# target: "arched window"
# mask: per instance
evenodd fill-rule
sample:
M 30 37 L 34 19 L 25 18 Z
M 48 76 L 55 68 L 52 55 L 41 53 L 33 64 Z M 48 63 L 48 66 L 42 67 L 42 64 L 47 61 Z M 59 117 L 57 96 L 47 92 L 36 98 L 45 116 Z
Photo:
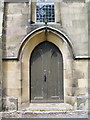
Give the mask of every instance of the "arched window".
M 36 5 L 36 22 L 45 22 L 47 20 L 49 22 L 55 22 L 55 17 L 54 4 L 54 0 L 37 0 Z

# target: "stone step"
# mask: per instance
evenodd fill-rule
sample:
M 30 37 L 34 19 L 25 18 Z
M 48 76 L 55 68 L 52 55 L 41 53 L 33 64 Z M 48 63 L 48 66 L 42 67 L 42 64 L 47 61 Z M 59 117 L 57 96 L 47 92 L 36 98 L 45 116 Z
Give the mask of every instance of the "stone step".
M 35 103 L 31 103 L 29 107 L 28 106 L 27 110 L 34 111 L 66 111 L 73 110 L 73 106 L 69 104 L 65 103 L 56 103 L 58 104 L 54 103 L 41 103 L 39 104 Z

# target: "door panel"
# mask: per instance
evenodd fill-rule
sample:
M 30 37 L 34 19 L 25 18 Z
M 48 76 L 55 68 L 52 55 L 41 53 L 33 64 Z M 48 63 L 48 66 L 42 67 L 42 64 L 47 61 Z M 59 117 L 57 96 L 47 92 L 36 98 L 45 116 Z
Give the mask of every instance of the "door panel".
M 31 69 L 30 73 L 31 71 L 31 102 L 59 102 L 63 100 L 63 60 L 62 55 L 58 48 L 53 44 L 49 42 L 44 42 L 42 43 L 36 47 L 32 53 L 31 58 L 31 63 L 30 65 Z
M 32 79 L 31 84 L 31 92 L 32 92 L 31 96 L 32 100 L 44 99 L 43 98 L 43 90 L 42 92 L 43 86 L 43 80 L 42 82 L 43 76 L 43 72 L 42 74 L 43 71 L 42 66 L 43 62 L 42 64 L 42 58 L 40 52 L 36 51 L 38 52 L 34 51 L 34 55 L 31 60 L 31 79 L 32 77 L 31 81 Z

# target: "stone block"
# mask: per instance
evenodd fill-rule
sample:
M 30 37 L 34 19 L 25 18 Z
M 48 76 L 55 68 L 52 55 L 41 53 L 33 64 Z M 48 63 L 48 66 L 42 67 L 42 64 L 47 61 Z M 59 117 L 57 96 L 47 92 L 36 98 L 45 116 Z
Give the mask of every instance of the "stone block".
M 65 102 L 72 105 L 73 107 L 77 101 L 77 97 L 75 96 L 65 96 Z
M 73 74 L 74 80 L 75 78 L 78 82 L 78 79 L 85 79 L 86 83 L 88 79 L 88 61 L 80 60 L 78 62 L 78 60 L 74 62 L 74 67 Z
M 8 111 L 13 110 L 17 110 L 18 108 L 18 99 L 13 97 L 4 97 L 3 100 L 3 110 Z
M 24 3 L 24 6 L 23 4 L 24 8 L 23 6 L 21 12 L 23 14 L 27 14 L 28 16 L 29 12 L 29 8 L 30 10 L 29 5 L 28 3 Z
M 6 4 L 7 14 L 20 14 L 22 12 L 22 9 L 24 9 L 26 7 L 27 10 L 27 7 L 24 5 L 24 3 L 8 3 Z M 24 7 L 25 6 L 25 7 Z
M 68 87 L 70 88 L 65 88 L 65 94 L 69 96 L 76 96 L 77 94 L 77 87 Z
M 82 20 L 78 19 L 80 20 L 74 20 L 72 21 L 72 25 L 73 27 L 79 29 L 80 27 L 82 31 L 83 28 L 84 30 L 87 25 L 88 27 L 88 22 L 87 24 L 86 20 Z
M 88 88 L 84 88 L 86 87 L 82 88 L 78 88 L 77 90 L 77 94 L 78 96 L 81 95 L 86 95 L 88 92 Z
M 78 87 L 81 88 L 87 88 L 88 86 L 88 80 L 86 79 L 78 79 Z
M 21 98 L 21 88 L 15 89 L 17 88 L 6 88 L 6 95 L 9 96 L 13 96 L 19 99 Z
M 13 14 L 7 15 L 9 14 L 5 14 L 4 19 L 5 20 L 4 27 L 8 27 L 6 26 L 8 22 L 9 25 L 8 21 L 9 22 L 11 22 L 12 24 L 14 14 L 13 16 Z
M 19 65 L 17 61 L 13 61 L 13 60 L 9 62 L 5 62 L 4 60 L 3 65 L 3 66 L 5 70 L 5 71 L 9 72 L 13 72 L 14 70 L 14 72 L 18 71 L 16 72 L 20 71 L 18 69 L 18 65 Z
M 7 74 L 4 73 L 3 75 L 4 75 L 3 79 L 4 79 L 3 83 L 3 87 L 6 88 L 7 85 L 8 87 L 8 88 L 12 89 L 10 88 L 16 89 L 21 88 L 21 84 L 19 74 L 18 76 L 18 71 L 17 74 L 14 74 L 14 72 L 9 72 L 7 77 Z M 12 74 L 12 75 L 11 76 L 11 74 Z
M 25 27 L 21 27 L 19 26 L 17 27 L 17 26 L 12 29 L 12 27 L 8 28 L 6 32 L 6 35 L 11 36 L 18 35 L 16 36 L 21 35 L 26 35 L 27 33 L 27 31 Z M 15 33 L 16 33 L 16 34 L 15 35 Z
M 10 21 L 12 20 L 8 20 L 6 24 L 7 30 L 11 28 L 12 27 L 18 26 L 19 28 L 19 26 L 24 27 L 26 27 L 28 22 L 27 17 L 26 18 L 24 14 L 24 16 L 20 15 L 22 16 L 18 17 L 13 16 L 12 19 L 14 20 Z
M 77 109 L 81 110 L 85 110 L 85 108 L 86 110 L 85 105 L 87 98 L 86 96 L 78 96 L 77 99 Z

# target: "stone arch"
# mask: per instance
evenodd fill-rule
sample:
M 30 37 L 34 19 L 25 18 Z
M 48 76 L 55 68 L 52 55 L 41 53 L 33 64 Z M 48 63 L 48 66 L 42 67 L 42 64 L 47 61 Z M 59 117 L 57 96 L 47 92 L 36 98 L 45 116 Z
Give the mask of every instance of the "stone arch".
M 69 48 L 73 58 L 75 58 L 75 54 L 74 51 L 73 46 L 70 40 L 65 33 L 60 30 L 54 28 L 49 26 L 44 26 L 39 28 L 38 28 L 34 30 L 27 35 L 25 37 L 22 41 L 19 47 L 17 58 L 20 59 L 22 54 L 23 49 L 25 45 L 28 41 L 29 39 L 27 38 L 32 38 L 33 37 L 37 34 L 43 31 L 45 32 L 47 29 L 47 32 L 51 32 L 59 37 L 65 42 L 68 44 Z
M 39 44 L 45 41 L 48 41 L 56 45 L 61 52 L 63 56 L 63 68 L 64 78 L 63 76 L 64 82 L 64 102 L 67 101 L 67 89 L 72 86 L 73 81 L 72 76 L 73 78 L 72 74 L 73 64 L 73 58 L 74 54 L 73 53 L 73 49 L 71 44 L 68 38 L 67 40 L 66 38 L 62 32 L 61 33 L 63 34 L 60 34 L 60 31 L 53 30 L 52 28 L 48 27 L 43 27 L 41 30 L 41 28 L 36 31 L 36 30 L 31 33 L 27 36 L 26 37 L 23 41 L 20 48 L 19 53 L 18 55 L 20 60 L 21 60 L 21 71 L 22 69 L 21 73 L 22 81 L 21 85 L 22 89 L 20 90 L 22 90 L 21 99 L 22 103 L 29 103 L 30 99 L 30 91 L 29 86 L 30 88 L 29 67 L 29 60 L 31 56 L 31 54 L 35 47 Z M 72 92 L 71 90 L 70 92 Z

